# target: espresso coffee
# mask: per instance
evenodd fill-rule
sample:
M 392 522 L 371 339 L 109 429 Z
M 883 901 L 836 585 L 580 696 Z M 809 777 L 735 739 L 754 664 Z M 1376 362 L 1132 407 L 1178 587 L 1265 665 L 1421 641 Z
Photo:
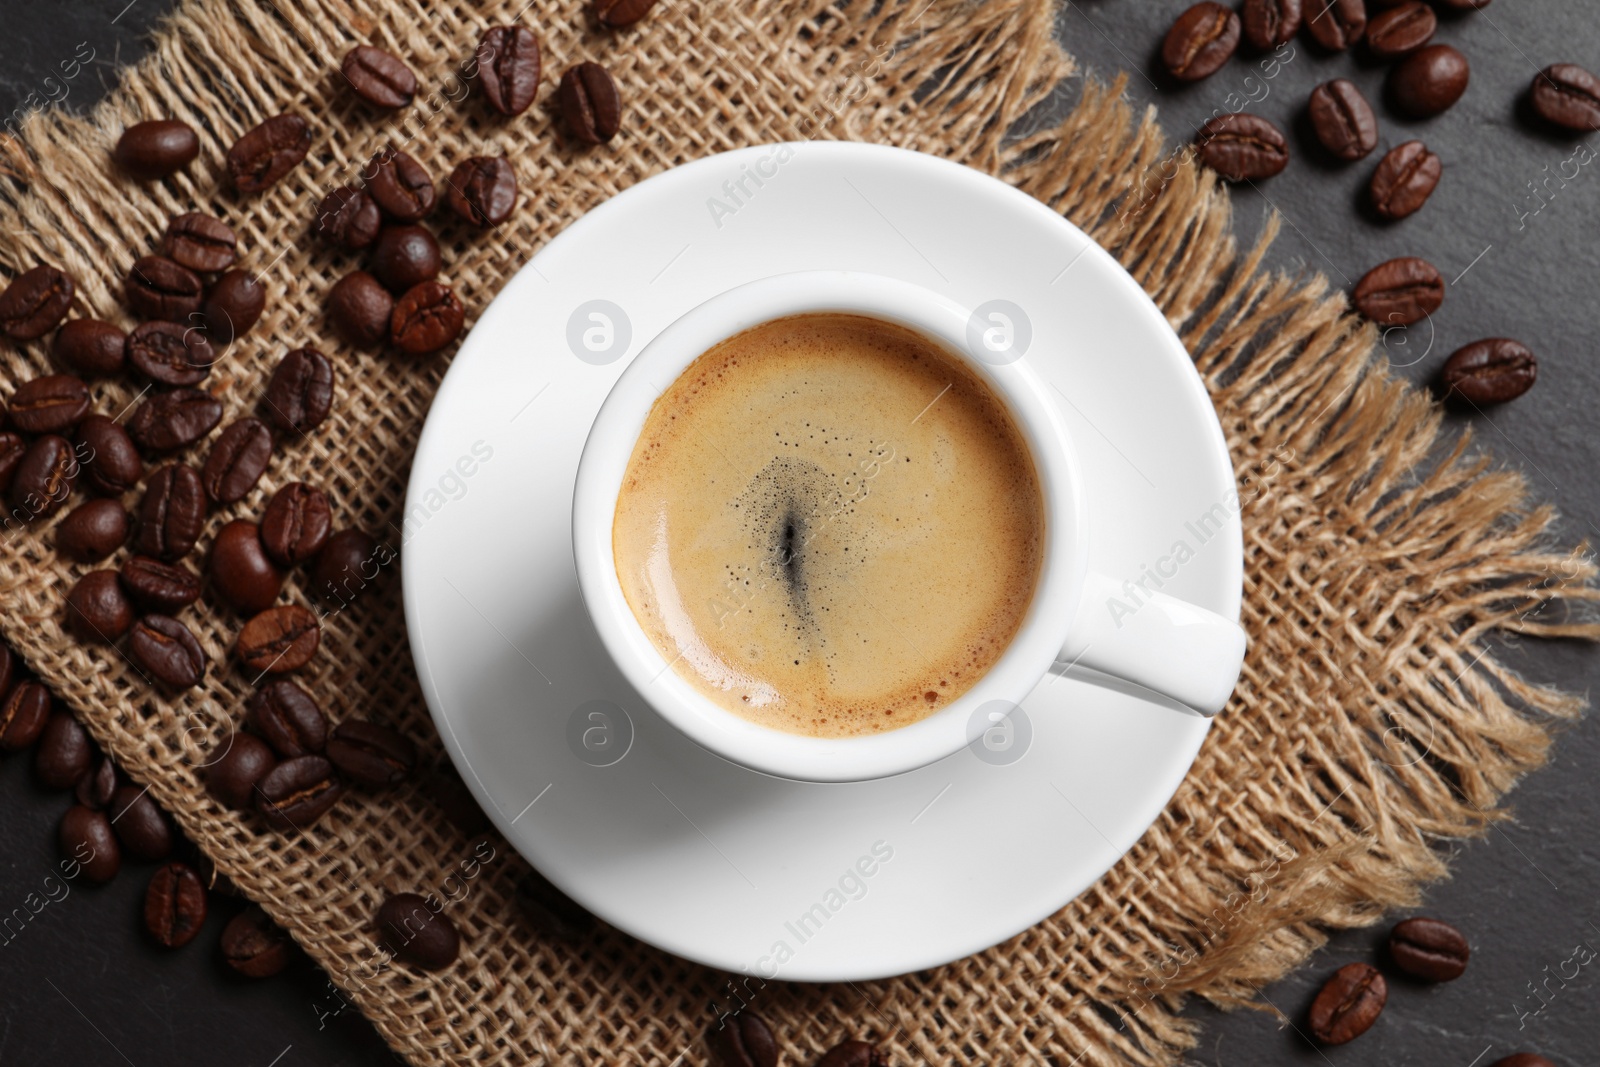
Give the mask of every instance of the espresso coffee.
M 1045 522 L 1042 491 L 1025 439 L 1002 402 L 969 366 L 913 331 L 872 318 L 812 313 L 764 323 L 719 344 L 698 358 L 655 402 L 630 459 L 614 515 L 613 546 L 620 584 L 637 620 L 674 671 L 716 703 L 756 723 L 791 733 L 822 737 L 867 735 L 913 724 L 961 696 L 999 659 L 1020 627 L 1040 576 Z

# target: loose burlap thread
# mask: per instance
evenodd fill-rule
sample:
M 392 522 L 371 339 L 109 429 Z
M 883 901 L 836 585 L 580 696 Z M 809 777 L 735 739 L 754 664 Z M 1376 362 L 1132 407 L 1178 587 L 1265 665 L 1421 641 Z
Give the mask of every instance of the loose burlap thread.
M 853 3 L 801 0 L 696 5 L 666 0 L 637 28 L 611 34 L 592 26 L 578 0 L 435 5 L 422 0 L 189 1 L 160 29 L 154 51 L 90 117 L 36 117 L 7 154 L 0 259 L 10 274 L 42 261 L 63 265 L 81 282 L 74 313 L 123 321 L 119 278 L 177 212 L 206 209 L 230 223 L 270 292 L 267 315 L 206 382 L 234 418 L 254 408 L 272 364 L 291 346 L 321 346 L 339 369 L 333 417 L 305 440 L 286 442 L 254 494 L 209 521 L 257 515 L 278 486 L 303 479 L 329 489 L 340 525 L 397 531 L 409 456 L 449 355 L 411 363 L 337 344 L 320 311 L 327 289 L 354 264 L 308 235 L 314 203 L 386 142 L 406 147 L 438 177 L 467 154 L 508 154 L 524 191 L 513 221 L 488 236 L 443 223 L 444 275 L 475 309 L 559 230 L 620 189 L 682 161 L 756 142 L 817 137 L 869 139 L 934 153 L 998 175 L 1066 215 L 1113 250 L 1178 328 L 1211 390 L 1240 476 L 1250 650 L 1238 690 L 1161 819 L 1105 877 L 1053 917 L 994 949 L 933 971 L 864 984 L 743 986 L 606 929 L 573 945 L 531 927 L 513 899 L 525 866 L 500 839 L 466 837 L 444 818 L 426 778 L 382 794 L 353 793 L 308 832 L 276 835 L 207 797 L 198 768 L 240 717 L 249 681 L 225 665 L 240 620 L 221 609 L 185 613 L 215 665 L 201 688 L 175 697 L 151 690 L 118 650 L 80 647 L 63 632 L 63 596 L 82 569 L 55 555 L 51 521 L 7 532 L 0 556 L 4 635 L 224 872 L 286 928 L 412 1064 L 704 1063 L 708 1007 L 751 998 L 776 1028 L 787 1063 L 805 1063 L 847 1034 L 882 1042 L 892 1063 L 1172 1064 L 1195 1035 L 1177 1012 L 1186 993 L 1242 1004 L 1321 945 L 1328 930 L 1369 923 L 1445 872 L 1436 843 L 1483 828 L 1516 778 L 1543 760 L 1551 721 L 1578 713 L 1579 700 L 1517 677 L 1487 644 L 1496 633 L 1594 637 L 1592 565 L 1553 542 L 1551 508 L 1529 504 L 1521 478 L 1441 435 L 1437 407 L 1373 361 L 1374 334 L 1319 277 L 1290 278 L 1261 269 L 1276 223 L 1249 250 L 1235 247 L 1226 193 L 1185 155 L 1167 156 L 1152 113 L 1134 114 L 1117 89 L 1089 82 L 1066 120 L 1040 128 L 1035 116 L 1074 73 L 1052 35 L 1053 7 L 1019 0 Z M 552 73 L 586 57 L 604 63 L 621 83 L 626 122 L 612 146 L 587 151 L 562 143 L 545 88 L 533 112 L 504 121 L 467 94 L 464 63 L 484 28 L 516 18 L 536 28 Z M 323 650 L 303 679 L 336 719 L 365 715 L 406 730 L 434 762 L 441 749 L 416 689 L 392 567 L 356 604 L 325 619 Z M 449 912 L 463 935 L 461 961 L 441 974 L 380 965 L 370 918 L 387 892 L 466 885 Z M 222 152 L 244 129 L 281 110 L 307 115 L 317 134 L 310 159 L 264 196 L 239 199 L 222 182 Z M 201 130 L 203 154 L 184 176 L 142 186 L 115 172 L 108 153 L 126 124 L 168 114 Z M 352 98 L 337 61 L 355 43 L 375 43 L 407 58 L 427 88 L 412 109 L 381 117 Z M 44 344 L 4 353 L 7 387 L 48 368 Z M 96 383 L 97 410 L 122 412 L 137 388 L 123 381 Z

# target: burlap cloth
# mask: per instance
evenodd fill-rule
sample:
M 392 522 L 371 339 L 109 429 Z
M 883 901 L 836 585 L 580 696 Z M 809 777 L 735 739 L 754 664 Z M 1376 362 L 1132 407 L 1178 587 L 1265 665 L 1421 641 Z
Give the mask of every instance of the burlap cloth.
M 334 416 L 307 441 L 285 448 L 250 498 L 210 520 L 257 514 L 277 486 L 301 478 L 329 489 L 341 524 L 397 530 L 409 457 L 448 356 L 411 364 L 338 345 L 321 316 L 324 293 L 352 264 L 308 236 L 312 206 L 387 140 L 402 143 L 439 177 L 468 153 L 509 154 L 525 196 L 511 223 L 488 237 L 444 224 L 445 276 L 476 309 L 551 236 L 620 189 L 677 163 L 756 142 L 814 137 L 873 139 L 944 156 L 999 175 L 1059 210 L 1114 250 L 1178 327 L 1211 388 L 1243 486 L 1249 655 L 1237 693 L 1163 817 L 1108 875 L 1052 918 L 992 950 L 936 970 L 868 984 L 767 986 L 755 996 L 794 1064 L 855 1033 L 884 1043 L 893 1063 L 1173 1063 L 1195 1034 L 1175 1013 L 1185 993 L 1242 1003 L 1316 949 L 1329 929 L 1369 923 L 1445 872 L 1437 841 L 1483 828 L 1514 779 L 1543 760 L 1551 718 L 1576 714 L 1579 701 L 1517 678 L 1489 651 L 1494 633 L 1595 635 L 1584 619 L 1594 567 L 1550 542 L 1551 510 L 1527 504 L 1521 478 L 1440 439 L 1437 408 L 1373 363 L 1373 334 L 1319 278 L 1285 278 L 1258 270 L 1266 241 L 1242 255 L 1232 242 L 1227 195 L 1185 157 L 1167 158 L 1155 122 L 1092 81 L 1066 121 L 1041 129 L 1031 110 L 1061 90 L 1073 67 L 1052 39 L 1053 8 L 1028 2 L 763 0 L 706 6 L 666 0 L 636 29 L 608 34 L 590 25 L 579 1 L 440 4 L 417 0 L 193 0 L 160 31 L 155 50 L 89 118 L 39 117 L 10 148 L 0 252 L 6 272 L 54 261 L 80 279 L 77 312 L 124 321 L 119 279 L 177 212 L 203 208 L 230 222 L 272 293 L 266 318 L 207 383 L 236 417 L 254 407 L 269 368 L 289 346 L 321 345 L 339 368 Z M 149 691 L 117 651 L 81 648 L 63 633 L 62 599 L 79 570 L 57 557 L 49 524 L 4 537 L 4 634 L 227 875 L 282 923 L 411 1063 L 701 1064 L 710 1004 L 731 1005 L 727 979 L 606 929 L 574 946 L 538 934 L 513 900 L 526 867 L 500 839 L 452 914 L 464 937 L 460 962 L 442 974 L 376 965 L 370 918 L 387 891 L 439 887 L 475 849 L 441 814 L 426 779 L 388 793 L 350 795 L 309 833 L 278 835 L 208 799 L 195 768 L 240 714 L 248 682 L 225 667 L 176 700 Z M 626 104 L 623 132 L 611 146 L 582 152 L 562 143 L 546 103 L 510 122 L 463 94 L 458 72 L 484 27 L 518 17 L 537 28 L 552 74 L 583 57 L 601 60 L 618 78 Z M 357 607 L 332 616 L 308 682 L 336 719 L 360 713 L 401 725 L 435 761 L 441 750 L 415 685 L 393 568 Z M 245 128 L 285 109 L 309 116 L 317 132 L 311 158 L 264 196 L 239 200 L 222 183 L 221 153 Z M 125 124 L 169 114 L 201 130 L 204 152 L 185 177 L 138 185 L 115 172 L 108 153 Z M 355 100 L 336 69 L 347 48 L 369 40 L 406 57 L 433 94 L 399 115 L 379 117 Z M 221 610 L 185 612 L 217 664 L 223 664 L 239 621 Z M 4 352 L 6 386 L 47 369 L 44 344 Z M 120 411 L 134 393 L 127 382 L 98 383 L 99 410 Z

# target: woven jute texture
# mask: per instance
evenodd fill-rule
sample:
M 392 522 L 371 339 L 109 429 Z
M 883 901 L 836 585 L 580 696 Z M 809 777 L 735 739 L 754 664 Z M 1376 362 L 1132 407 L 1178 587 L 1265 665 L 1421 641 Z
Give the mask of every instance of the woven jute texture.
M 1172 1064 L 1196 1036 L 1175 1011 L 1189 992 L 1236 1004 L 1304 959 L 1332 929 L 1372 922 L 1444 873 L 1439 841 L 1483 829 L 1515 778 L 1542 762 L 1551 723 L 1580 711 L 1579 701 L 1515 676 L 1491 648 L 1496 633 L 1592 636 L 1593 566 L 1552 541 L 1552 512 L 1527 501 L 1521 479 L 1441 435 L 1437 408 L 1373 361 L 1374 334 L 1319 277 L 1283 278 L 1260 268 L 1267 241 L 1235 247 L 1226 193 L 1184 154 L 1168 155 L 1152 114 L 1134 114 L 1114 86 L 1076 82 L 1047 5 L 1027 2 L 758 0 L 737 4 L 663 0 L 639 27 L 611 34 L 592 26 L 577 0 L 440 4 L 417 0 L 195 1 L 161 29 L 155 50 L 89 118 L 38 117 L 6 157 L 0 267 L 59 263 L 82 283 L 75 312 L 122 321 L 120 277 L 177 212 L 204 209 L 230 222 L 271 293 L 267 316 L 206 383 L 235 417 L 255 407 L 271 365 L 291 346 L 321 346 L 339 372 L 333 416 L 307 439 L 285 443 L 256 492 L 209 521 L 259 514 L 269 493 L 293 479 L 326 486 L 342 525 L 398 530 L 408 460 L 449 355 L 411 363 L 338 345 L 320 312 L 327 289 L 353 264 L 310 239 L 312 206 L 386 142 L 403 145 L 440 177 L 467 154 L 508 154 L 525 193 L 512 222 L 487 237 L 441 222 L 446 277 L 475 309 L 552 236 L 615 192 L 677 163 L 750 143 L 823 137 L 877 140 L 940 155 L 998 175 L 1069 217 L 1116 252 L 1178 328 L 1212 391 L 1240 478 L 1250 656 L 1237 693 L 1163 817 L 1108 875 L 1052 918 L 992 950 L 936 970 L 868 984 L 744 986 L 605 929 L 576 945 L 537 932 L 514 901 L 526 867 L 499 838 L 466 837 L 445 819 L 428 777 L 386 793 L 353 793 L 306 833 L 276 834 L 208 799 L 197 768 L 240 716 L 249 681 L 224 665 L 240 620 L 221 609 L 185 612 L 215 664 L 201 688 L 174 698 L 151 691 L 118 650 L 81 648 L 63 632 L 63 598 L 79 570 L 54 554 L 52 523 L 5 532 L 3 634 L 227 875 L 284 925 L 404 1056 L 416 1064 L 689 1064 L 705 1062 L 710 1006 L 751 1000 L 778 1032 L 787 1063 L 805 1063 L 847 1034 L 883 1042 L 894 1064 Z M 598 151 L 564 145 L 547 102 L 508 122 L 466 93 L 462 65 L 485 27 L 517 18 L 537 29 L 552 72 L 591 57 L 616 74 L 627 107 L 621 135 Z M 303 679 L 336 719 L 361 714 L 394 724 L 421 741 L 428 764 L 441 757 L 412 672 L 393 566 L 360 601 L 326 619 L 322 651 Z M 416 888 L 463 897 L 448 908 L 464 939 L 460 961 L 439 975 L 381 962 L 369 922 L 386 892 Z M 282 110 L 304 114 L 317 131 L 311 158 L 263 196 L 236 198 L 222 182 L 222 152 L 245 129 Z M 187 174 L 151 186 L 129 182 L 108 161 L 126 124 L 166 114 L 200 129 L 205 150 Z M 340 56 L 365 41 L 405 56 L 428 89 L 409 110 L 381 118 L 355 100 L 337 71 Z M 47 369 L 47 347 L 8 348 L 0 365 L 7 386 Z M 97 410 L 121 412 L 137 386 L 96 382 Z M 1047 100 L 1072 91 L 1080 101 L 1060 124 L 1038 119 Z

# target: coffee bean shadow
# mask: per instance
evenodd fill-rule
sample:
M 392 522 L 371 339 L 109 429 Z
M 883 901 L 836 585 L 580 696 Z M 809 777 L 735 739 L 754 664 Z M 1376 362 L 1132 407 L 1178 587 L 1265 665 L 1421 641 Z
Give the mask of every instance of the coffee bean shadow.
M 1363 181 L 1353 193 L 1353 206 L 1357 214 L 1365 221 L 1375 226 L 1386 229 L 1393 227 L 1407 220 L 1386 218 L 1378 212 L 1371 197 L 1369 172 L 1368 180 Z M 1380 143 L 1379 147 L 1359 164 L 1376 170 L 1375 159 L 1381 160 L 1384 146 Z M 1427 210 L 1425 204 L 1419 211 Z

